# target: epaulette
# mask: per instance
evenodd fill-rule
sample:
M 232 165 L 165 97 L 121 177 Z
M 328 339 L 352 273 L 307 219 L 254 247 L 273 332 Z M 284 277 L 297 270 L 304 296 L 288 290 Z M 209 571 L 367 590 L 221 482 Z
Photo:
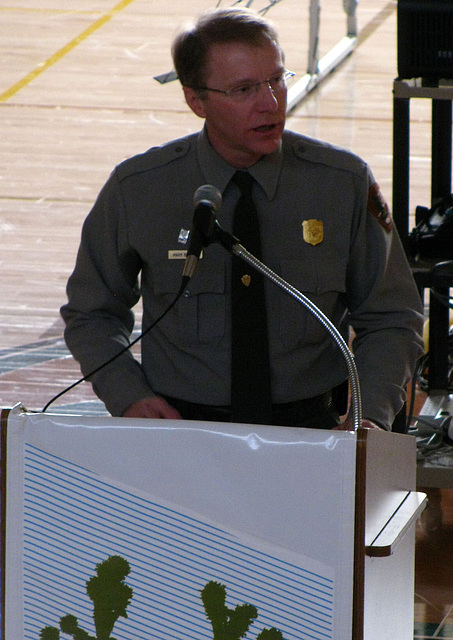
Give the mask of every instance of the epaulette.
M 363 175 L 366 168 L 366 163 L 358 156 L 347 150 L 328 143 L 304 136 L 297 135 L 291 145 L 295 156 L 305 161 L 313 163 L 326 165 L 334 168 L 351 172 L 358 175 Z
M 124 161 L 116 167 L 117 174 L 120 180 L 124 179 L 132 175 L 148 171 L 168 164 L 187 155 L 193 143 L 194 136 L 187 137 L 171 141 L 160 146 L 151 148 L 147 151 L 141 154 L 136 155 Z

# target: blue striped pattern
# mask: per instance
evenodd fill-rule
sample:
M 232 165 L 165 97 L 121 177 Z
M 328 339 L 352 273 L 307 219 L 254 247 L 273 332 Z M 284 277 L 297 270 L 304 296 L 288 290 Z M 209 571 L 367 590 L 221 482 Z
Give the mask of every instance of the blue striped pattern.
M 258 617 L 246 638 L 253 640 L 263 628 L 278 627 L 286 640 L 325 640 L 332 638 L 333 590 L 332 576 L 310 571 L 278 557 L 278 552 L 270 554 L 254 547 L 223 529 L 158 503 L 145 495 L 120 487 L 74 464 L 27 445 L 25 455 L 24 542 L 24 640 L 36 640 L 43 626 L 58 626 L 60 616 L 74 614 L 83 629 L 94 635 L 91 603 L 85 592 L 85 583 L 95 572 L 95 565 L 112 555 L 120 555 L 130 562 L 131 572 L 126 580 L 134 592 L 127 619 L 120 618 L 112 632 L 117 640 L 195 640 L 212 639 L 211 624 L 206 620 L 199 592 L 210 579 L 226 585 L 228 607 L 247 601 L 258 608 Z

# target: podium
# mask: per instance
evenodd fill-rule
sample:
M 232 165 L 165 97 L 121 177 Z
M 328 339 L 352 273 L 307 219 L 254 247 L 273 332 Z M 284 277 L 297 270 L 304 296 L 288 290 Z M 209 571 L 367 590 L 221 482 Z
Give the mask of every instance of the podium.
M 87 583 L 109 562 L 119 558 L 131 569 L 117 578 L 115 593 L 120 594 L 112 637 L 118 640 L 199 640 L 217 637 L 298 640 L 412 640 L 413 626 L 415 520 L 424 508 L 425 495 L 416 492 L 416 440 L 406 435 L 363 429 L 353 432 L 185 421 L 146 420 L 28 413 L 21 405 L 2 412 L 2 640 L 72 637 L 62 630 L 75 625 L 89 637 L 96 638 L 95 597 L 88 594 Z M 235 616 L 251 614 L 241 637 L 234 624 Z M 214 635 L 220 617 L 231 635 Z M 218 594 L 208 603 L 208 589 Z

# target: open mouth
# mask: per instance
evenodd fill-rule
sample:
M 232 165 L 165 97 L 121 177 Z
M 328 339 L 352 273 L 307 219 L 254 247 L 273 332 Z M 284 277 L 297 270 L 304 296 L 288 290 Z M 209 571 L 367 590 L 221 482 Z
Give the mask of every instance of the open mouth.
M 276 125 L 274 124 L 270 124 L 268 125 L 264 125 L 254 128 L 255 131 L 265 133 L 271 131 L 275 128 Z

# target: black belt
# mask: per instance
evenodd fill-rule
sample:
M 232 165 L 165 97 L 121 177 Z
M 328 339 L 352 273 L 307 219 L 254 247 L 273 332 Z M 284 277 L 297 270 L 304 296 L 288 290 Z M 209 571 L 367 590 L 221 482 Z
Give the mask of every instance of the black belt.
M 277 426 L 295 426 L 321 428 L 332 428 L 339 423 L 338 412 L 333 401 L 332 393 L 330 391 L 315 397 L 291 402 L 272 405 L 272 425 Z M 200 404 L 167 396 L 163 396 L 172 407 L 176 408 L 184 419 L 194 420 L 224 422 L 231 422 L 231 407 Z

